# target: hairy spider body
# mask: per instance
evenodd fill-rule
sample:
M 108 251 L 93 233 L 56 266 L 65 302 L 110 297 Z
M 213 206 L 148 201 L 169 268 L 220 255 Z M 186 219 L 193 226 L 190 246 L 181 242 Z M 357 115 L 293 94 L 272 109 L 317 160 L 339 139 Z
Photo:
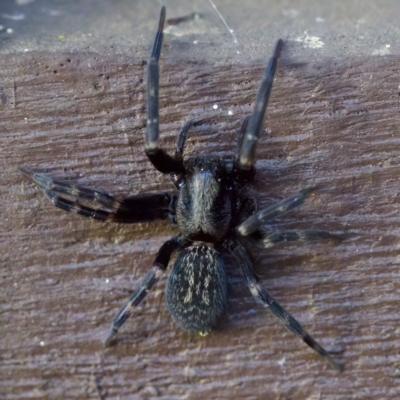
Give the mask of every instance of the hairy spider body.
M 176 324 L 184 330 L 191 333 L 199 333 L 203 335 L 208 334 L 215 325 L 221 315 L 224 311 L 227 301 L 227 284 L 223 260 L 219 252 L 213 248 L 206 245 L 193 245 L 182 250 L 177 259 L 168 277 L 166 288 L 166 301 L 168 309 Z
M 178 192 L 146 193 L 119 199 L 104 192 L 76 186 L 64 181 L 60 181 L 26 167 L 20 168 L 26 176 L 34 181 L 55 206 L 87 217 L 123 223 L 133 223 L 167 219 L 178 226 L 180 234 L 166 241 L 159 250 L 154 262 L 137 289 L 113 319 L 105 344 L 110 345 L 114 340 L 119 329 L 154 286 L 168 266 L 171 256 L 175 251 L 179 254 L 168 277 L 165 294 L 167 307 L 177 325 L 189 332 L 205 335 L 215 326 L 227 303 L 227 282 L 222 254 L 227 251 L 232 254 L 241 269 L 248 287 L 255 300 L 270 311 L 290 331 L 294 333 L 338 370 L 343 368 L 301 326 L 263 287 L 253 269 L 253 263 L 244 242 L 250 242 L 261 248 L 268 249 L 284 241 L 329 239 L 340 240 L 342 236 L 319 230 L 290 230 L 269 234 L 264 226 L 301 204 L 316 188 L 307 188 L 290 197 L 257 212 L 255 200 L 247 194 L 246 186 L 254 177 L 255 152 L 271 90 L 278 59 L 284 42 L 278 41 L 259 87 L 253 113 L 245 117 L 240 128 L 236 157 L 218 157 L 206 156 L 183 159 L 183 149 L 188 132 L 192 126 L 202 122 L 190 120 L 184 124 L 180 132 L 174 158 L 159 147 L 159 60 L 162 43 L 166 7 L 162 7 L 158 30 L 147 67 L 147 129 L 145 143 L 146 155 L 155 168 L 162 173 L 169 174 Z
M 237 192 L 236 188 L 238 183 L 235 179 L 235 175 L 232 170 L 232 160 L 228 158 L 196 157 L 188 160 L 184 163 L 185 173 L 185 177 L 180 179 L 179 186 L 179 192 L 176 210 L 176 221 L 179 228 L 183 235 L 189 239 L 194 240 L 214 243 L 222 240 L 232 228 L 232 224 L 238 212 L 237 207 Z

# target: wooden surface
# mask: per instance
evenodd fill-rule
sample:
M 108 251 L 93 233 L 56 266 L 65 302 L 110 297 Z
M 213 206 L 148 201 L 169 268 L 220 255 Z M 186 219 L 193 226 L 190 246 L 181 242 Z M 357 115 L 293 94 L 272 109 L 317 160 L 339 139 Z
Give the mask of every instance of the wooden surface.
M 399 203 L 400 143 L 398 129 L 400 122 L 400 56 L 321 60 L 301 63 L 291 57 L 292 43 L 285 46 L 275 82 L 265 132 L 260 141 L 254 190 L 262 207 L 316 184 L 323 188 L 303 206 L 276 222 L 276 227 L 318 228 L 346 233 L 347 239 L 338 246 L 327 243 L 282 245 L 269 252 L 253 251 L 256 269 L 268 291 L 303 324 L 306 329 L 346 367 L 340 375 L 285 329 L 268 313 L 255 304 L 243 282 L 238 267 L 229 259 L 230 302 L 226 315 L 215 332 L 204 338 L 185 334 L 173 325 L 164 305 L 164 280 L 122 328 L 116 348 L 104 349 L 102 342 L 112 318 L 148 269 L 160 245 L 177 230 L 164 223 L 115 225 L 98 222 L 57 210 L 16 168 L 23 165 L 115 194 L 128 194 L 172 188 L 168 178 L 155 171 L 144 156 L 143 141 L 145 118 L 145 72 L 141 57 L 107 56 L 86 52 L 66 54 L 33 53 L 0 59 L 1 182 L 0 241 L 1 278 L 0 283 L 0 398 L 11 399 L 247 398 L 252 399 L 392 399 L 400 398 L 399 265 L 400 226 Z M 263 61 L 242 65 L 177 62 L 165 56 L 162 63 L 161 112 L 162 146 L 172 152 L 179 127 L 189 118 L 207 117 L 209 121 L 195 129 L 188 142 L 187 154 L 226 154 L 235 150 L 239 121 L 249 113 L 264 65 Z

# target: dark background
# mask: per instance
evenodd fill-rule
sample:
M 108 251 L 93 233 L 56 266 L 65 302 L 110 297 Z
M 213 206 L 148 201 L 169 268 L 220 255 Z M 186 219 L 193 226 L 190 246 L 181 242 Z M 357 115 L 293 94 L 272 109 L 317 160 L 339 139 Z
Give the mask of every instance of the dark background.
M 161 59 L 161 123 L 163 147 L 172 152 L 178 130 L 188 118 L 207 117 L 206 123 L 194 129 L 188 141 L 187 154 L 228 154 L 234 150 L 240 120 L 251 111 L 256 89 L 275 42 L 280 36 L 286 42 L 277 72 L 264 135 L 259 142 L 255 193 L 262 207 L 311 185 L 323 188 L 303 206 L 276 222 L 277 229 L 314 227 L 347 234 L 347 240 L 336 246 L 330 243 L 281 245 L 269 252 L 253 251 L 257 272 L 270 293 L 299 320 L 312 335 L 345 365 L 345 373 L 337 373 L 254 302 L 235 263 L 228 262 L 231 301 L 218 329 L 205 338 L 188 335 L 174 325 L 164 306 L 164 279 L 121 330 L 116 348 L 104 349 L 102 342 L 111 320 L 151 264 L 160 245 L 177 230 L 164 222 L 127 226 L 101 223 L 63 212 L 53 207 L 18 171 L 19 164 L 119 195 L 172 188 L 168 178 L 155 171 L 144 156 L 143 141 L 145 121 L 145 65 L 157 24 L 161 2 L 99 0 L 65 1 L 36 0 L 26 4 L 2 0 L 0 7 L 0 117 L 1 134 L 0 283 L 0 399 L 250 398 L 255 399 L 397 399 L 400 395 L 399 261 L 400 235 L 399 196 L 400 150 L 400 54 L 398 18 L 400 9 L 399 1 L 271 1 L 220 1 L 216 4 L 240 43 L 236 44 L 208 1 L 166 2 L 168 19 L 198 13 L 194 20 L 167 27 Z

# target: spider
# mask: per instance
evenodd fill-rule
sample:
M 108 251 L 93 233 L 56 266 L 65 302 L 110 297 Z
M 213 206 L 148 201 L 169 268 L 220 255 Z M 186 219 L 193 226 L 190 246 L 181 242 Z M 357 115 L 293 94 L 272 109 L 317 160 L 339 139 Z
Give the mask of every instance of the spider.
M 197 156 L 183 160 L 184 145 L 189 131 L 198 121 L 190 120 L 181 127 L 174 158 L 168 154 L 159 146 L 159 60 L 161 51 L 166 10 L 162 7 L 157 32 L 147 67 L 147 129 L 145 141 L 145 153 L 155 168 L 163 174 L 169 174 L 178 192 L 145 193 L 118 199 L 102 191 L 76 186 L 68 182 L 57 180 L 26 167 L 21 167 L 22 172 L 35 183 L 48 199 L 57 207 L 99 220 L 123 223 L 136 223 L 157 220 L 168 220 L 179 227 L 180 234 L 166 241 L 159 250 L 153 264 L 138 288 L 114 317 L 104 345 L 109 346 L 115 341 L 117 332 L 130 316 L 135 306 L 140 304 L 165 271 L 174 252 L 179 253 L 167 280 L 165 293 L 167 308 L 175 323 L 185 331 L 205 335 L 210 332 L 223 312 L 227 302 L 227 280 L 221 252 L 231 252 L 241 269 L 248 287 L 255 301 L 271 311 L 287 329 L 297 335 L 311 348 L 321 355 L 337 370 L 342 370 L 342 366 L 331 357 L 276 300 L 269 295 L 254 272 L 252 260 L 244 242 L 251 242 L 262 249 L 268 249 L 281 242 L 298 240 L 307 241 L 322 239 L 340 240 L 341 236 L 320 230 L 290 230 L 268 234 L 266 224 L 300 205 L 317 188 L 309 187 L 292 196 L 257 212 L 255 199 L 248 195 L 247 185 L 255 176 L 255 152 L 271 90 L 279 56 L 283 46 L 283 40 L 278 40 L 258 90 L 253 113 L 245 117 L 241 125 L 236 156 L 215 157 L 211 156 Z

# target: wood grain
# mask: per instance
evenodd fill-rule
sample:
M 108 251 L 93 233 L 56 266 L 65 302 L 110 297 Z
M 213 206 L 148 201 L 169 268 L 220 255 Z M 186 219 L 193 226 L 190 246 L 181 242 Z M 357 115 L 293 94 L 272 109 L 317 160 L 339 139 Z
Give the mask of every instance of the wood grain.
M 165 223 L 141 224 L 129 226 L 101 223 L 57 210 L 17 171 L 20 164 L 115 194 L 128 194 L 172 188 L 168 178 L 155 171 L 144 156 L 145 96 L 145 68 L 141 58 L 122 55 L 29 53 L 0 59 L 1 199 L 0 362 L 0 397 L 7 399 L 122 399 L 137 398 L 362 399 L 395 399 L 400 397 L 399 264 L 400 226 L 399 205 L 400 143 L 398 129 L 400 122 L 400 57 L 371 57 L 299 63 L 291 59 L 288 45 L 280 62 L 268 112 L 266 131 L 259 143 L 255 189 L 261 207 L 315 184 L 322 189 L 303 206 L 275 223 L 276 229 L 317 227 L 335 232 L 345 232 L 348 238 L 338 246 L 327 243 L 282 245 L 269 252 L 253 251 L 256 269 L 268 291 L 304 325 L 306 329 L 345 365 L 345 373 L 337 373 L 255 303 L 242 281 L 239 269 L 229 260 L 230 304 L 217 330 L 205 338 L 188 335 L 174 326 L 164 306 L 164 280 L 122 329 L 118 346 L 104 350 L 102 341 L 113 316 L 147 270 L 161 244 L 177 230 Z M 162 62 L 161 111 L 162 145 L 172 152 L 179 127 L 189 118 L 207 117 L 207 121 L 190 135 L 186 154 L 227 154 L 235 150 L 237 130 L 243 117 L 249 113 L 264 66 L 262 61 L 251 66 L 180 62 L 165 58 Z

